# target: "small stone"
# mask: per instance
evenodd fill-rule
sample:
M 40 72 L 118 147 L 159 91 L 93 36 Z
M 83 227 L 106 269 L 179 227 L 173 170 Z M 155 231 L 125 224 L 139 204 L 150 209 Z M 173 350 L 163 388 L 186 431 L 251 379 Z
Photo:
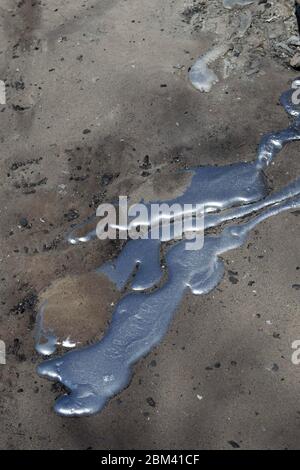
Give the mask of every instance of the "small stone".
M 75 209 L 71 209 L 66 213 L 64 214 L 64 218 L 69 222 L 70 222 L 79 218 L 79 212 Z
M 148 397 L 147 400 L 146 400 L 149 406 L 154 407 L 156 406 L 156 404 L 153 398 L 152 397 Z
M 232 440 L 228 441 L 228 442 L 232 447 L 236 449 L 241 447 L 240 446 L 237 442 L 236 442 Z
M 149 155 L 146 155 L 143 160 L 143 162 L 141 166 L 140 167 L 146 170 L 149 170 L 152 166 L 152 164 L 151 164 Z
M 290 65 L 294 68 L 298 70 L 299 68 L 300 70 L 300 53 L 297 52 L 291 59 L 290 61 Z
M 28 227 L 29 225 L 29 223 L 27 219 L 28 218 L 22 217 L 19 222 L 20 226 L 26 228 L 24 227 Z
M 110 184 L 113 179 L 113 175 L 111 174 L 104 174 L 101 179 L 101 181 L 102 185 L 106 186 Z
M 300 46 L 300 37 L 296 36 L 292 36 L 288 39 L 287 44 L 289 45 L 296 46 Z

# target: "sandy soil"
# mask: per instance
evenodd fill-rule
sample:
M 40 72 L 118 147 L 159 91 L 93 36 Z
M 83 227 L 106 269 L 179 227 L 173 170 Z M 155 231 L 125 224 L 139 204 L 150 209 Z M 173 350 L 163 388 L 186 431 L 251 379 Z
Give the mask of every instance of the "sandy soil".
M 162 449 L 230 449 L 237 446 L 246 449 L 300 448 L 299 407 L 300 367 L 291 362 L 293 340 L 300 339 L 299 302 L 299 213 L 287 213 L 262 224 L 251 236 L 248 245 L 226 256 L 227 273 L 219 288 L 205 297 L 186 297 L 164 342 L 136 366 L 134 379 L 130 387 L 109 403 L 102 414 L 91 418 L 65 419 L 55 415 L 51 408 L 60 391 L 57 386 L 37 377 L 35 367 L 42 360 L 34 351 L 33 331 L 37 307 L 50 284 L 55 309 L 66 323 L 71 303 L 78 292 L 76 320 L 84 341 L 99 336 L 111 313 L 102 307 L 115 301 L 116 293 L 107 285 L 98 321 L 94 300 L 100 302 L 100 295 L 92 290 L 88 273 L 118 252 L 119 244 L 96 241 L 84 246 L 69 246 L 64 238 L 72 225 L 93 214 L 100 201 L 111 202 L 118 194 L 137 194 L 157 188 L 156 174 L 204 164 L 223 164 L 253 159 L 262 133 L 286 127 L 287 118 L 277 102 L 281 92 L 287 89 L 297 73 L 288 66 L 289 58 L 278 54 L 269 41 L 255 65 L 246 33 L 239 67 L 239 56 L 229 56 L 231 73 L 224 78 L 222 60 L 215 65 L 221 80 L 209 94 L 200 94 L 188 84 L 187 71 L 197 57 L 216 44 L 216 36 L 181 14 L 186 6 L 184 0 L 73 0 L 40 2 L 0 0 L 0 78 L 7 84 L 7 105 L 1 106 L 0 213 L 0 251 L 1 289 L 0 338 L 7 344 L 7 365 L 0 365 L 0 447 L 7 449 Z M 273 187 L 278 188 L 299 174 L 299 145 L 295 143 L 283 152 L 268 174 Z M 289 16 L 288 25 L 297 25 L 294 16 Z M 295 32 L 280 30 L 283 37 Z M 175 183 L 170 191 L 179 190 Z M 77 281 L 81 274 L 86 282 Z

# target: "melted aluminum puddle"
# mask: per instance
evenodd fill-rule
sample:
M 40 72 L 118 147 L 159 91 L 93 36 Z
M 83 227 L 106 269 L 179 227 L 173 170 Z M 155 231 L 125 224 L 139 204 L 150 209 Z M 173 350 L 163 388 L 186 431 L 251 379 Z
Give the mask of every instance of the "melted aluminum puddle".
M 111 397 L 116 395 L 130 383 L 134 364 L 153 349 L 164 337 L 185 292 L 189 290 L 196 295 L 208 294 L 221 282 L 224 272 L 224 264 L 220 256 L 231 250 L 242 246 L 251 230 L 264 220 L 287 210 L 300 207 L 300 178 L 294 181 L 280 191 L 268 195 L 263 172 L 288 141 L 300 140 L 300 110 L 291 103 L 292 89 L 282 95 L 281 102 L 285 109 L 295 120 L 286 130 L 264 136 L 260 144 L 256 162 L 242 163 L 221 167 L 206 167 L 195 170 L 190 186 L 183 195 L 172 201 L 174 203 L 204 203 L 207 211 L 204 221 L 205 228 L 216 227 L 225 222 L 231 222 L 216 235 L 205 235 L 203 248 L 198 251 L 186 251 L 184 240 L 175 243 L 166 250 L 167 281 L 160 287 L 149 291 L 161 282 L 163 274 L 160 262 L 160 240 L 132 240 L 127 243 L 117 259 L 99 268 L 121 291 L 129 282 L 132 292 L 124 296 L 116 306 L 109 326 L 104 337 L 96 344 L 70 352 L 61 357 L 46 361 L 38 366 L 38 374 L 62 383 L 71 392 L 56 400 L 55 409 L 58 414 L 65 416 L 75 416 L 90 415 L 100 411 Z M 71 243 L 87 242 L 96 236 L 95 230 L 88 233 L 83 237 L 76 237 L 76 231 L 68 236 Z M 239 224 L 232 221 L 247 216 L 253 216 Z M 133 272 L 137 269 L 136 274 L 131 282 Z
M 199 57 L 189 71 L 189 80 L 194 87 L 201 92 L 205 92 L 207 93 L 211 91 L 213 85 L 217 83 L 220 80 L 216 74 L 209 66 L 222 57 L 224 57 L 229 50 L 232 36 L 228 36 L 224 43 L 224 37 L 222 44 L 213 47 L 210 51 Z M 240 37 L 244 35 L 251 24 L 251 14 L 250 12 L 240 15 L 240 28 L 237 33 Z M 254 2 L 254 0 L 223 0 L 223 6 L 228 9 L 232 10 L 235 7 L 241 7 L 248 6 Z M 226 62 L 225 60 L 224 65 L 225 67 Z
M 44 318 L 46 303 L 44 303 L 41 307 L 37 316 L 35 332 L 36 350 L 38 353 L 44 356 L 50 356 L 56 352 L 57 346 L 61 346 L 67 349 L 71 349 L 76 347 L 77 345 L 76 343 L 71 341 L 70 336 L 60 342 L 53 329 L 46 328 L 44 325 Z
M 215 72 L 208 67 L 211 64 L 221 57 L 225 55 L 228 51 L 230 46 L 226 45 L 220 45 L 207 52 L 207 53 L 197 59 L 197 60 L 189 72 L 189 78 L 193 86 L 198 90 L 202 92 L 210 92 L 213 85 L 217 83 L 219 79 Z

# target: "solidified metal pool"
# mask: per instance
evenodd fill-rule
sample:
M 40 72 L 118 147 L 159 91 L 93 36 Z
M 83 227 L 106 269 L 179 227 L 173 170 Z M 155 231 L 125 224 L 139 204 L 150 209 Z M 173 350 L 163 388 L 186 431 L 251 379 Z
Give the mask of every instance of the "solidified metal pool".
M 193 169 L 191 183 L 182 196 L 167 202 L 185 204 L 202 204 L 207 209 L 204 221 L 204 229 L 219 227 L 218 234 L 205 233 L 203 248 L 197 251 L 185 250 L 185 240 L 177 241 L 167 246 L 165 254 L 167 277 L 164 283 L 160 255 L 161 240 L 144 239 L 128 241 L 117 259 L 99 268 L 120 290 L 129 285 L 131 292 L 125 294 L 115 308 L 110 325 L 103 339 L 91 346 L 74 350 L 61 357 L 45 361 L 38 366 L 38 374 L 62 383 L 70 391 L 55 402 L 55 411 L 64 416 L 75 416 L 90 415 L 101 411 L 109 399 L 123 390 L 130 382 L 134 364 L 153 349 L 164 337 L 185 292 L 190 291 L 197 296 L 210 292 L 221 282 L 224 272 L 223 254 L 243 245 L 250 231 L 260 223 L 270 217 L 300 206 L 300 178 L 294 181 L 280 191 L 269 194 L 264 175 L 264 171 L 286 144 L 300 139 L 300 108 L 292 103 L 293 89 L 281 95 L 281 103 L 293 120 L 290 126 L 282 131 L 264 136 L 260 144 L 257 158 L 254 162 L 237 164 L 220 167 L 208 167 Z M 76 231 L 68 236 L 71 243 L 87 242 L 96 236 L 95 230 L 77 238 Z M 47 337 L 47 332 L 39 330 L 38 338 Z M 48 339 L 52 349 L 54 340 L 52 332 Z M 43 353 L 38 343 L 36 348 Z M 42 330 L 42 320 L 39 325 Z

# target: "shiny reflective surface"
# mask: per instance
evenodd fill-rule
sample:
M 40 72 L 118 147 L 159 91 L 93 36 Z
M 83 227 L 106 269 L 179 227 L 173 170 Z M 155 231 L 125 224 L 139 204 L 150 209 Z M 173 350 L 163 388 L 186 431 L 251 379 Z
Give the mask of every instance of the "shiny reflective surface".
M 35 332 L 35 348 L 38 353 L 44 356 L 49 356 L 53 354 L 57 351 L 57 347 L 61 345 L 62 347 L 68 349 L 73 349 L 78 345 L 68 337 L 61 341 L 59 339 L 52 328 L 45 327 L 44 317 L 46 305 L 45 302 L 41 307 L 38 313 L 36 321 Z
M 191 68 L 189 74 L 189 78 L 193 86 L 198 90 L 202 92 L 209 92 L 214 84 L 218 82 L 218 77 L 209 67 L 209 65 L 216 61 L 216 60 L 224 55 L 228 51 L 229 47 L 228 45 L 221 45 L 214 48 L 202 56 L 198 58 L 194 65 Z
M 284 211 L 300 207 L 300 179 L 295 180 L 282 190 L 269 195 L 264 177 L 263 171 L 273 160 L 286 143 L 300 139 L 300 125 L 299 110 L 291 103 L 292 90 L 283 94 L 281 101 L 285 109 L 294 119 L 293 124 L 283 131 L 266 135 L 261 142 L 256 162 L 236 164 L 224 167 L 206 167 L 193 170 L 193 176 L 190 186 L 183 195 L 171 202 L 202 204 L 206 207 L 205 228 L 216 227 L 226 222 L 230 223 L 216 235 L 205 235 L 203 249 L 196 251 L 186 251 L 184 239 L 167 247 L 165 255 L 167 274 L 165 282 L 161 265 L 160 248 L 161 242 L 157 240 L 132 240 L 127 243 L 117 259 L 105 264 L 99 270 L 112 280 L 120 290 L 126 286 L 133 291 L 124 295 L 120 302 L 116 305 L 110 325 L 103 339 L 91 346 L 73 351 L 62 356 L 45 362 L 39 365 L 38 374 L 60 382 L 67 387 L 70 393 L 57 400 L 55 410 L 63 416 L 76 416 L 89 415 L 100 411 L 111 397 L 118 393 L 130 383 L 133 365 L 161 341 L 166 333 L 184 293 L 189 290 L 196 295 L 206 294 L 212 290 L 221 282 L 224 271 L 224 263 L 219 257 L 228 251 L 242 246 L 251 230 L 261 222 Z M 95 230 L 81 238 L 76 236 L 76 230 L 69 239 L 73 243 L 85 242 L 95 237 Z M 234 219 L 251 216 L 247 222 L 233 223 Z
M 54 331 L 45 328 L 44 323 L 44 317 L 45 303 L 41 307 L 36 320 L 35 335 L 35 344 L 36 342 L 35 348 L 38 353 L 44 356 L 49 356 L 56 352 L 57 347 L 58 343 L 58 339 L 54 332 Z

